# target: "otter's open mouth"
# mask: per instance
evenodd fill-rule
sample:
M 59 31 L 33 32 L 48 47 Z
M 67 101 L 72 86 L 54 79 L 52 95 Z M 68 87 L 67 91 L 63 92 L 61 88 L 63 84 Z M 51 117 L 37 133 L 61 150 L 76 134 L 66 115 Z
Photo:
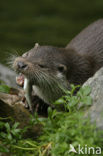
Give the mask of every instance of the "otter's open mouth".
M 24 75 L 20 73 L 16 78 L 16 82 L 18 86 L 19 85 L 21 87 L 25 86 L 24 85 L 24 79 L 25 79 Z
M 37 112 L 39 114 L 37 115 L 43 116 L 47 116 L 47 110 L 49 106 L 48 104 L 47 104 L 43 101 L 36 95 L 34 94 L 36 93 L 32 93 L 32 100 L 33 108 L 33 112 Z M 16 78 L 16 82 L 18 86 L 24 88 L 24 85 L 25 77 L 21 72 Z M 24 96 L 23 100 L 24 104 L 25 107 L 29 109 L 26 98 Z

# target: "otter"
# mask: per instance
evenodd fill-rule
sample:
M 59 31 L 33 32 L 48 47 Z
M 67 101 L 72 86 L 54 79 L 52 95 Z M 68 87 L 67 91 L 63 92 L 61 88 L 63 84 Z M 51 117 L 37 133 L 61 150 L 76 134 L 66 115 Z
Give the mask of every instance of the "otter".
M 22 73 L 25 79 L 24 84 L 25 95 L 29 106 L 31 111 L 32 109 L 32 102 L 31 98 L 32 94 L 32 90 L 34 91 L 36 95 L 46 103 L 50 105 L 63 95 L 65 94 L 65 90 L 71 89 L 70 88 L 70 84 L 79 85 L 77 84 L 82 85 L 89 77 L 93 76 L 96 71 L 103 66 L 103 19 L 100 19 L 90 25 L 81 32 L 64 48 L 60 48 L 52 46 L 41 46 L 37 43 L 33 48 L 14 60 L 13 67 L 18 73 Z

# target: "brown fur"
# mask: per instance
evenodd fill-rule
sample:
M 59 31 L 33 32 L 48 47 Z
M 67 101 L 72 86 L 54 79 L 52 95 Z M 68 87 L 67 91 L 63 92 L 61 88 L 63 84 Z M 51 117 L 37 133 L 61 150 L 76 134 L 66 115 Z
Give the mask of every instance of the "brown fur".
M 29 81 L 29 85 L 34 86 L 34 89 L 37 95 L 47 103 L 49 104 L 53 102 L 58 99 L 58 98 L 64 94 L 64 90 L 70 88 L 70 84 L 72 83 L 76 85 L 78 84 L 82 84 L 90 77 L 101 67 L 103 66 L 103 20 L 98 20 L 89 26 L 85 29 L 70 42 L 66 47 L 67 48 L 59 48 L 51 46 L 39 46 L 38 44 L 32 49 L 26 53 L 21 57 L 16 58 L 14 62 L 14 67 L 17 71 L 22 73 Z M 18 62 L 22 62 L 27 65 L 27 67 L 23 69 L 18 66 Z M 30 92 L 31 88 L 29 91 Z

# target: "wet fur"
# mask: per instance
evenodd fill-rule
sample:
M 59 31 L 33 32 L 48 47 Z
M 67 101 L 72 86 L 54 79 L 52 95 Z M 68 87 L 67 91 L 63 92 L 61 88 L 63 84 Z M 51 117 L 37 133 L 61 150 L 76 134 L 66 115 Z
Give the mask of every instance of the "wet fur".
M 93 75 L 99 68 L 103 66 L 103 20 L 99 20 L 89 26 L 85 29 L 70 42 L 66 47 L 67 48 L 59 48 L 51 46 L 41 46 L 37 45 L 32 49 L 24 54 L 23 55 L 22 57 L 17 57 L 14 62 L 13 66 L 16 71 L 20 72 L 25 75 L 25 77 L 29 80 L 31 88 L 33 87 L 34 90 L 37 95 L 47 103 L 50 104 L 56 100 L 64 94 L 66 89 L 70 89 L 70 85 L 71 83 L 76 85 L 78 84 L 82 85 L 89 77 L 93 76 Z M 20 61 L 22 61 L 28 65 L 28 67 L 26 70 L 22 70 L 18 69 L 17 64 Z

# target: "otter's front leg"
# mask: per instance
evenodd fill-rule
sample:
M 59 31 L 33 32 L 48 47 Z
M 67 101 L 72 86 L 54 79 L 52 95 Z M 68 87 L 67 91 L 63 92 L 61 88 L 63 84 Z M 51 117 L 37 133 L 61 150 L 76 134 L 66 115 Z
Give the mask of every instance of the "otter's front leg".
M 24 84 L 25 98 L 26 98 L 30 111 L 33 112 L 32 103 L 32 85 L 30 81 L 31 80 L 29 80 L 26 78 L 25 77 Z

